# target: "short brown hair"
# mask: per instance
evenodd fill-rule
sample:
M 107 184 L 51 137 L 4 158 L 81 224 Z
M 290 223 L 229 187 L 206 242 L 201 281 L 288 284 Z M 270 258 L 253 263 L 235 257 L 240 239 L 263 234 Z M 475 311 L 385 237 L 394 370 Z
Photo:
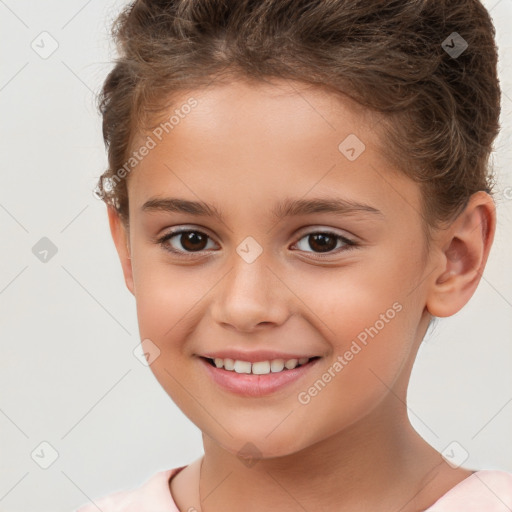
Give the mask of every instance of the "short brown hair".
M 108 152 L 108 168 L 98 180 L 97 193 L 108 205 L 114 206 L 124 221 L 128 223 L 128 200 L 126 178 L 120 181 L 116 172 L 127 162 L 134 139 L 155 119 L 169 107 L 173 93 L 207 84 L 213 77 L 234 76 L 263 80 L 274 77 L 295 80 L 336 91 L 379 114 L 386 154 L 399 170 L 420 183 L 423 193 L 424 217 L 431 226 L 454 217 L 464 208 L 471 195 L 481 189 L 491 194 L 494 179 L 488 164 L 493 142 L 499 131 L 500 97 L 494 27 L 487 10 L 476 0 L 253 0 L 137 0 L 124 8 L 112 26 L 112 35 L 117 45 L 119 57 L 104 83 L 97 105 L 103 117 L 103 136 Z M 456 42 L 467 46 L 459 56 L 448 51 Z

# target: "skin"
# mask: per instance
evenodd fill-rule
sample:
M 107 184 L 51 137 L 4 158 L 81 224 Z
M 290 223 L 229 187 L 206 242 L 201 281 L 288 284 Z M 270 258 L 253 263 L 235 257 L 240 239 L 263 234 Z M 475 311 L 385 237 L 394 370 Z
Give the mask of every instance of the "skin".
M 425 243 L 420 187 L 385 161 L 375 119 L 349 101 L 321 89 L 294 82 L 254 83 L 240 80 L 182 93 L 174 103 L 182 106 L 192 95 L 199 103 L 139 164 L 128 178 L 129 226 L 124 226 L 113 209 L 109 209 L 110 226 L 128 289 L 135 296 L 141 340 L 149 338 L 161 351 L 150 367 L 163 388 L 203 433 L 204 453 L 200 477 L 198 465 L 185 467 L 168 485 L 181 512 L 193 507 L 204 512 L 244 510 L 407 511 L 424 510 L 472 472 L 462 468 L 454 469 L 414 431 L 407 416 L 406 393 L 413 361 L 432 315 L 445 318 L 459 311 L 474 293 L 483 272 L 495 232 L 495 208 L 489 194 L 477 192 L 457 219 L 435 232 L 429 248 Z M 322 356 L 306 377 L 267 397 L 242 397 L 223 390 L 211 382 L 196 354 L 227 348 L 270 349 Z M 269 214 L 275 203 L 287 197 L 300 199 L 341 197 L 373 206 L 382 213 L 359 212 L 340 215 L 322 212 L 277 220 Z M 402 308 L 307 405 L 300 403 L 297 397 L 325 373 L 365 329 L 373 325 L 395 303 Z M 218 206 L 224 220 L 175 212 L 141 212 L 143 203 L 154 196 L 199 200 Z M 179 235 L 165 242 L 193 258 L 170 253 L 155 239 L 181 225 L 209 236 L 201 252 L 194 252 Z M 359 243 L 352 249 L 340 242 L 322 254 L 306 235 L 329 231 Z M 350 134 L 356 134 L 367 148 L 355 161 L 349 161 L 337 147 Z M 250 265 L 235 250 L 248 236 L 254 237 L 264 252 Z M 255 464 L 248 467 L 236 454 L 250 441 L 262 454 Z

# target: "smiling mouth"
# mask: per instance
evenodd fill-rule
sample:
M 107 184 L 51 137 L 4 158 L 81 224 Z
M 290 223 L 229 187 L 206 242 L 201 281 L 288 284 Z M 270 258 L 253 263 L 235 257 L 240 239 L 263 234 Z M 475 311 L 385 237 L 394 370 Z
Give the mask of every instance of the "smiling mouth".
M 205 360 L 212 366 L 218 369 L 225 370 L 234 373 L 243 374 L 264 375 L 272 373 L 277 373 L 286 372 L 301 366 L 304 366 L 313 361 L 320 358 L 318 355 L 313 357 L 306 357 L 298 359 L 291 359 L 287 360 L 281 359 L 266 360 L 266 361 L 251 362 L 226 358 L 226 359 L 201 357 L 201 359 Z

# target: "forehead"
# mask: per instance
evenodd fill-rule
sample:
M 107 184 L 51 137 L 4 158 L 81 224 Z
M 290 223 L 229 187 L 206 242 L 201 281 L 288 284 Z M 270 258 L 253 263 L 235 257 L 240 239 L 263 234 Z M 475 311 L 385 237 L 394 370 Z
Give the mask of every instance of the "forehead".
M 174 94 L 172 110 L 183 110 L 193 97 L 198 102 L 185 117 L 190 119 L 181 131 L 185 136 L 187 128 L 205 133 L 215 131 L 220 136 L 228 131 L 231 135 L 239 128 L 244 128 L 244 132 L 238 132 L 241 137 L 249 131 L 254 141 L 264 140 L 267 149 L 273 141 L 282 147 L 285 138 L 291 142 L 305 140 L 311 143 L 312 137 L 320 138 L 341 130 L 351 129 L 369 139 L 377 135 L 377 131 L 367 128 L 378 124 L 377 114 L 363 107 L 341 93 L 336 94 L 321 87 L 294 81 L 279 79 L 269 82 L 244 79 L 240 79 L 229 83 L 212 83 L 205 88 Z
M 261 209 L 283 197 L 298 197 L 341 194 L 345 199 L 376 203 L 385 209 L 395 207 L 400 203 L 410 209 L 419 209 L 419 191 L 417 185 L 396 170 L 384 157 L 381 150 L 382 138 L 376 127 L 378 123 L 377 117 L 351 100 L 318 87 L 287 81 L 268 83 L 236 81 L 228 84 L 213 84 L 206 88 L 187 91 L 173 95 L 173 104 L 164 115 L 160 124 L 139 138 L 139 145 L 151 138 L 154 146 L 140 162 L 129 178 L 130 203 L 139 208 L 149 197 L 180 194 L 189 198 L 207 196 L 219 203 L 229 201 L 234 208 L 250 200 L 259 204 Z

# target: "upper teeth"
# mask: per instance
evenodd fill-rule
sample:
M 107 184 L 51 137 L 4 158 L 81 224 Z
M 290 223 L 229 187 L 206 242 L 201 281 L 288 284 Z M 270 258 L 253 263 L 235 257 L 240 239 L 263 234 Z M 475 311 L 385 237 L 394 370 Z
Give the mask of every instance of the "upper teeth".
M 214 358 L 214 363 L 217 368 L 224 368 L 225 370 L 234 371 L 237 373 L 267 374 L 271 372 L 280 372 L 285 369 L 292 369 L 309 361 L 309 357 L 303 357 L 298 359 L 296 358 L 287 360 L 279 359 L 255 362 L 253 363 L 241 360 L 235 360 L 228 358 L 223 359 L 219 358 Z

